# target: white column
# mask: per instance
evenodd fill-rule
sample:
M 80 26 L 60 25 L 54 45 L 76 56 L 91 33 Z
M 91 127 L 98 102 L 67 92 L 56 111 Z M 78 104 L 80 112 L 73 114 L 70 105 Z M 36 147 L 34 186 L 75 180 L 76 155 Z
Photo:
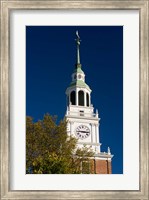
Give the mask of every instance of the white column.
M 92 142 L 95 143 L 95 127 L 93 123 L 92 126 Z
M 96 129 L 97 139 L 97 143 L 100 143 L 99 138 L 99 129 L 98 125 L 96 125 Z
M 96 143 L 98 143 L 97 138 L 97 133 L 98 135 L 97 129 L 97 125 L 95 123 L 95 137 Z
M 71 121 L 70 124 L 70 133 L 72 136 L 73 132 L 73 126 L 74 122 Z
M 70 122 L 70 135 L 72 135 L 72 122 Z
M 97 124 L 95 125 L 96 131 L 96 141 L 99 145 L 98 150 L 100 153 L 100 147 L 99 134 L 99 128 Z
M 91 94 L 89 92 L 89 107 L 91 104 Z
M 92 128 L 92 124 L 90 122 L 91 130 L 91 143 L 93 143 L 93 133 Z
M 70 130 L 70 122 L 67 122 L 67 133 L 69 137 L 71 135 Z

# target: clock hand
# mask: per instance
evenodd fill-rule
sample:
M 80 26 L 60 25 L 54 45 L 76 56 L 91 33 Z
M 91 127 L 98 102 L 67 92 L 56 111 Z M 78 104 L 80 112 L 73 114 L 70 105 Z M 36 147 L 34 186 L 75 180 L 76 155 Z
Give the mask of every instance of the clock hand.
M 77 131 L 79 132 L 86 133 L 90 133 L 87 131 Z

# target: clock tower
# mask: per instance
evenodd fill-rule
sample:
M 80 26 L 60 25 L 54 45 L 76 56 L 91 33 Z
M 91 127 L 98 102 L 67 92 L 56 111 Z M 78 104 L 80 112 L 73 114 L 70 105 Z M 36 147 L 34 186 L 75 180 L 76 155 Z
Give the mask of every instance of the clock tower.
M 76 41 L 77 57 L 76 61 L 75 68 L 72 74 L 72 80 L 70 84 L 66 90 L 67 100 L 67 108 L 65 118 L 66 116 L 67 124 L 67 134 L 77 138 L 78 140 L 77 147 L 81 148 L 85 145 L 92 148 L 92 149 L 95 153 L 94 157 L 92 158 L 94 161 L 94 172 L 99 174 L 103 174 L 111 173 L 111 163 L 113 155 L 111 155 L 110 149 L 108 146 L 108 152 L 101 152 L 101 147 L 99 129 L 100 120 L 98 112 L 98 110 L 94 111 L 94 108 L 91 102 L 91 93 L 92 91 L 85 81 L 85 74 L 82 69 L 82 67 L 80 61 L 80 43 L 81 41 L 77 30 L 76 33 L 76 37 L 77 35 Z

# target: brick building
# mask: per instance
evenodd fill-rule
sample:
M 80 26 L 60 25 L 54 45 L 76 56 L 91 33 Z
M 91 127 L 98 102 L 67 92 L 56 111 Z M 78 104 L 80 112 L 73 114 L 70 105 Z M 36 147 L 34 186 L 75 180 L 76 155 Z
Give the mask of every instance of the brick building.
M 107 152 L 101 152 L 101 147 L 99 129 L 100 120 L 97 108 L 95 113 L 94 108 L 92 104 L 91 103 L 91 93 L 92 91 L 85 81 L 85 74 L 82 69 L 82 67 L 80 61 L 80 43 L 81 41 L 77 31 L 76 33 L 77 39 L 76 38 L 77 56 L 75 68 L 72 74 L 72 81 L 68 87 L 66 91 L 67 99 L 67 104 L 66 117 L 65 115 L 67 122 L 67 131 L 68 135 L 71 135 L 78 138 L 78 147 L 81 148 L 85 145 L 92 148 L 95 153 L 95 155 L 90 159 L 89 163 L 89 167 L 90 173 L 103 174 L 111 174 L 112 172 L 111 168 L 112 170 L 111 164 L 113 155 L 111 154 L 109 146 Z

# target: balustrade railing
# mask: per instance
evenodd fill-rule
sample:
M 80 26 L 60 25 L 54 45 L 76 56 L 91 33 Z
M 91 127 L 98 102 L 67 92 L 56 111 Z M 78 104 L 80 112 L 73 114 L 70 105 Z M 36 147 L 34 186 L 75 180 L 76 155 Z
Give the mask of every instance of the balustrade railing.
M 93 113 L 89 113 L 79 112 L 68 111 L 68 115 L 76 116 L 87 117 L 97 117 L 97 114 Z

